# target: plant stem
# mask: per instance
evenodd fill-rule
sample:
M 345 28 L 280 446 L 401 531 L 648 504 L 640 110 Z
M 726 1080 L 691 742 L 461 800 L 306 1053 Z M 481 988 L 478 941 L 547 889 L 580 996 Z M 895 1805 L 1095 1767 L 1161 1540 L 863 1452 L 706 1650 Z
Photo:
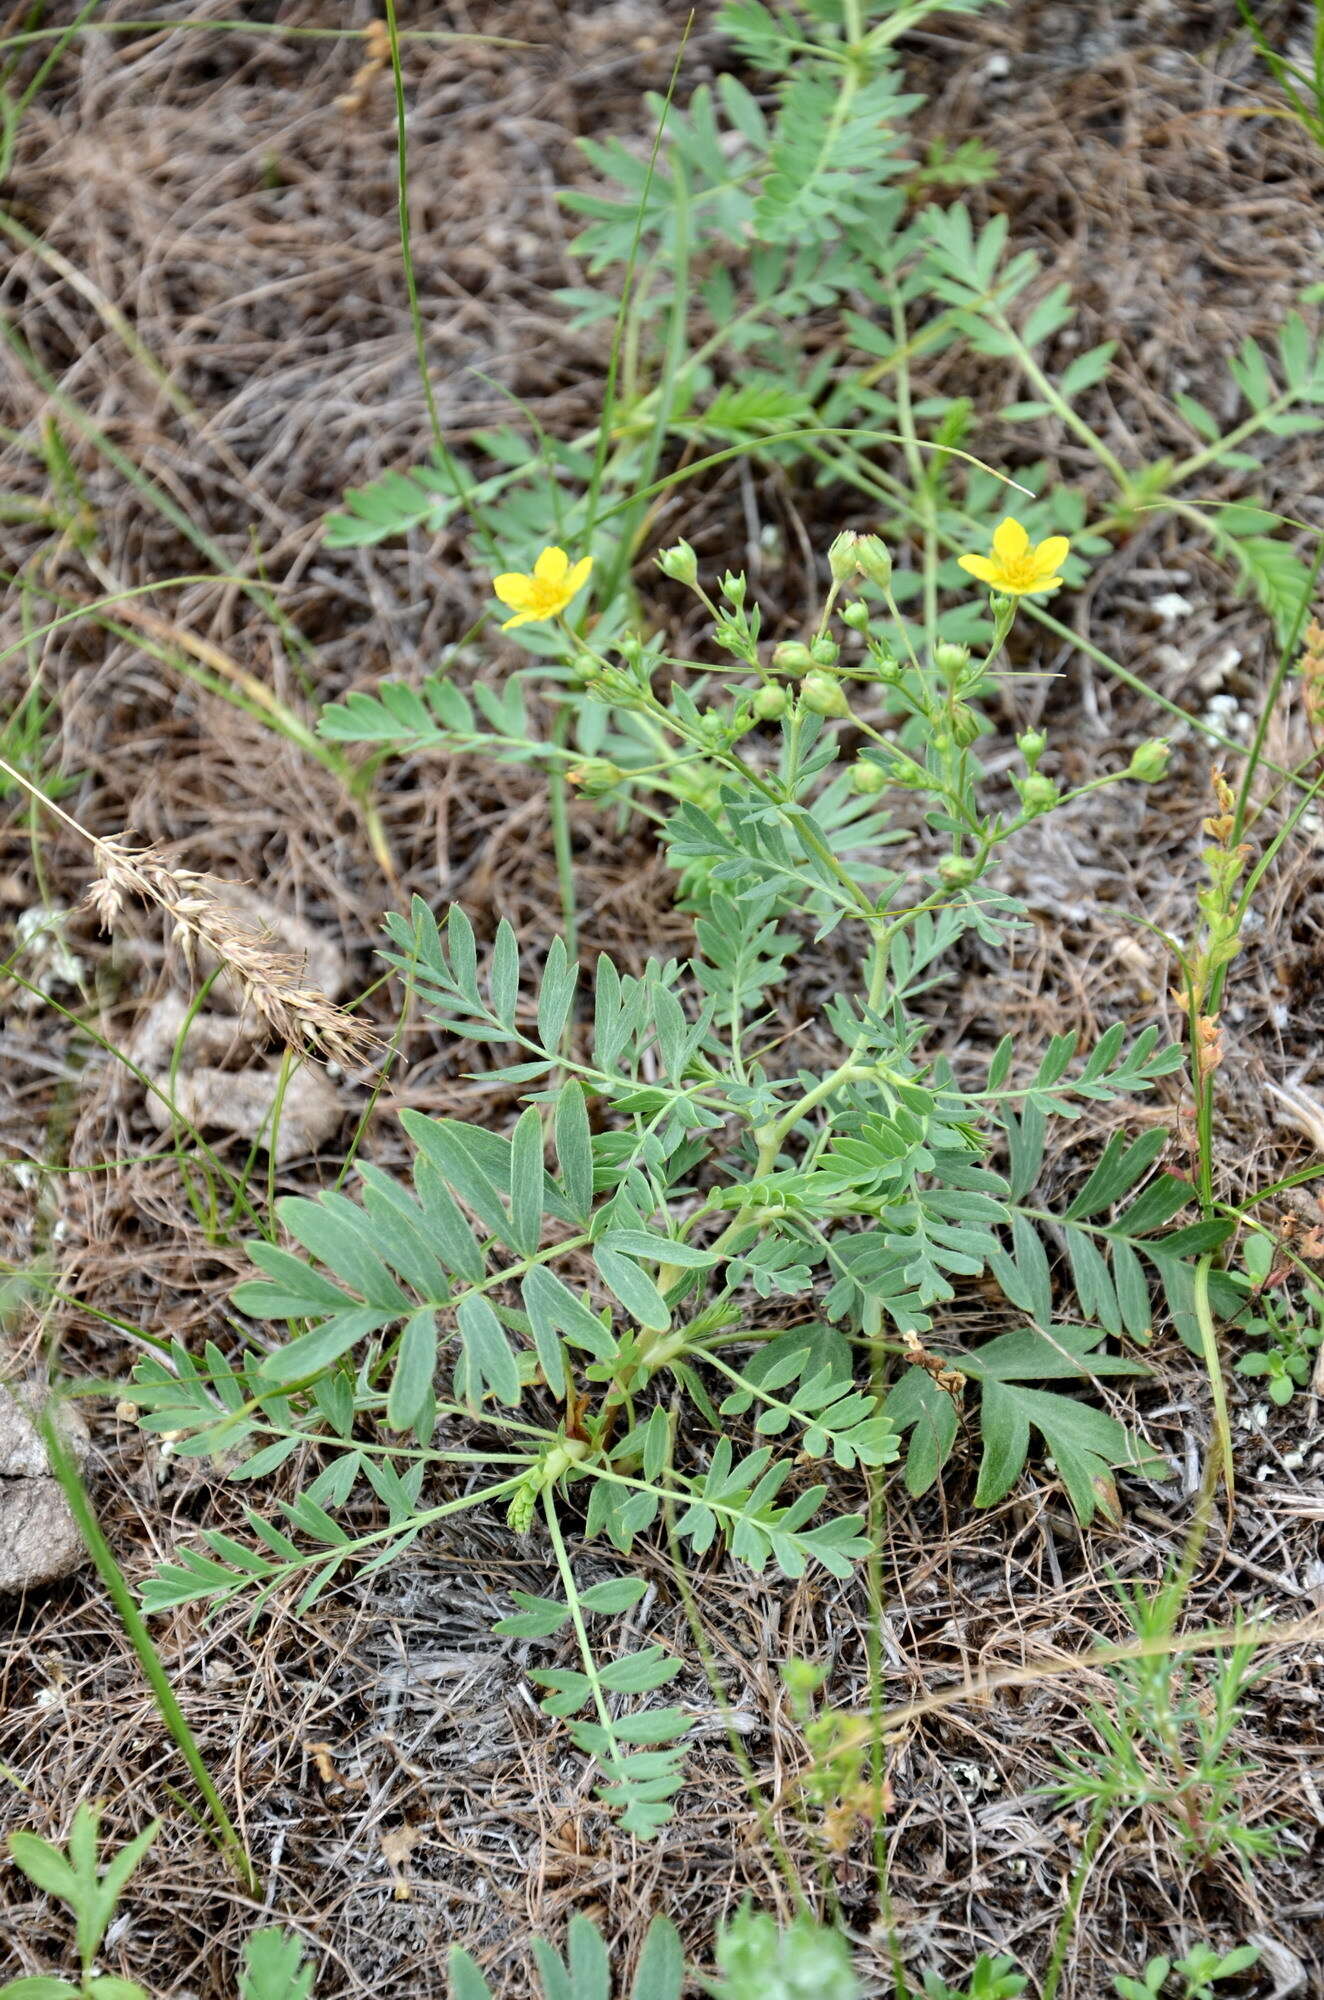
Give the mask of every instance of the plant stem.
M 1132 480 L 1113 452 L 1066 400 L 1038 363 L 1013 326 L 1001 311 L 994 307 L 988 316 L 1014 347 L 1023 372 L 1035 387 L 1041 399 L 1049 404 L 1061 420 L 1090 450 L 1113 478 L 1124 497 L 1132 491 Z
M 1085 1885 L 1102 1839 L 1104 1828 L 1104 1814 L 1102 1804 L 1097 1804 L 1092 1815 L 1079 1861 L 1072 1877 L 1064 1907 L 1056 1931 L 1052 1950 L 1042 1989 L 1042 2000 L 1056 2000 L 1066 1956 L 1078 1917 Z
M 220 1847 L 251 1896 L 260 1895 L 260 1882 L 245 1847 L 228 1814 L 127 1583 L 94 1514 L 76 1466 L 47 1408 L 40 1414 L 39 1425 L 52 1468 L 98 1572 L 114 1604 L 168 1730 L 196 1782 L 218 1830 Z
M 568 789 L 565 770 L 558 765 L 548 770 L 548 806 L 561 907 L 563 932 L 569 961 L 573 966 L 577 957 L 577 904 L 572 845 L 568 811 Z M 573 715 L 571 703 L 562 701 L 557 707 L 552 730 L 552 744 L 559 756 L 568 755 L 565 746 Z

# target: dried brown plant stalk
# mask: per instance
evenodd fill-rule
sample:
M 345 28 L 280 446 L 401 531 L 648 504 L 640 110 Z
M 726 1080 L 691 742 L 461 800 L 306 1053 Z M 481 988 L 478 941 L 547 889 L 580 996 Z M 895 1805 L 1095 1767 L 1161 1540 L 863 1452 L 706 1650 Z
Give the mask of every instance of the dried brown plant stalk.
M 192 973 L 200 949 L 210 953 L 236 982 L 246 1006 L 251 1006 L 277 1038 L 301 1055 L 339 1062 L 346 1069 L 360 1068 L 385 1044 L 367 1024 L 357 1020 L 317 987 L 303 983 L 300 961 L 238 918 L 203 874 L 173 866 L 150 844 L 136 845 L 125 835 L 96 837 L 2 758 L 0 768 L 91 847 L 98 877 L 85 898 L 106 930 L 114 929 L 128 895 L 156 905 L 171 919 L 173 937 Z
M 90 837 L 98 876 L 86 899 L 105 929 L 113 930 L 128 895 L 156 904 L 171 919 L 172 935 L 192 973 L 200 949 L 209 952 L 234 979 L 244 999 L 287 1046 L 303 1054 L 333 1059 L 346 1068 L 360 1067 L 382 1044 L 377 1034 L 339 1007 L 320 988 L 302 983 L 299 960 L 241 921 L 217 896 L 204 875 L 171 865 L 152 845 L 136 846 L 122 836 Z

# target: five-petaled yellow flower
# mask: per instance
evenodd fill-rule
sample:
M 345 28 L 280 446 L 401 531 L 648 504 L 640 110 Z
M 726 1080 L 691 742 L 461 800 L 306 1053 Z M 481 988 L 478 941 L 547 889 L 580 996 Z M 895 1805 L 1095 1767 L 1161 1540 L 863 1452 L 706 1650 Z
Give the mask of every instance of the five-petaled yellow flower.
M 558 547 L 548 547 L 537 557 L 532 573 L 503 573 L 494 577 L 493 588 L 498 600 L 515 614 L 501 625 L 503 632 L 531 622 L 549 619 L 562 612 L 588 579 L 594 558 L 586 556 L 572 566 L 565 551 Z
M 1060 587 L 1064 579 L 1056 573 L 1069 551 L 1070 543 L 1064 535 L 1051 536 L 1033 546 L 1024 525 L 1008 516 L 997 526 L 992 539 L 993 552 L 991 557 L 967 553 L 959 558 L 959 566 L 1001 595 L 1014 596 L 1053 592 Z

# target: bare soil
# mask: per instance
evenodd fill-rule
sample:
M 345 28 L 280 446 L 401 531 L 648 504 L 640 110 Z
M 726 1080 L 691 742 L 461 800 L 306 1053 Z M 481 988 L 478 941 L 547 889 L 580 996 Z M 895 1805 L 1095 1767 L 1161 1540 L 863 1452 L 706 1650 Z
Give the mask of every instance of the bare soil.
M 389 77 L 342 110 L 362 49 L 355 41 L 180 30 L 76 38 L 27 108 L 2 208 L 46 249 L 8 238 L 0 280 L 3 491 L 49 502 L 40 431 L 56 430 L 78 485 L 67 528 L 4 526 L 8 642 L 61 606 L 181 575 L 201 578 L 141 600 L 165 626 L 83 616 L 0 663 L 0 716 L 39 678 L 70 810 L 97 833 L 132 827 L 186 864 L 250 884 L 324 933 L 367 987 L 383 914 L 413 894 L 462 902 L 486 935 L 504 913 L 535 955 L 556 929 L 556 875 L 540 785 L 524 772 L 430 758 L 388 764 L 377 785 L 391 869 L 335 774 L 224 696 L 247 673 L 299 712 L 385 674 L 420 676 L 488 603 L 486 569 L 451 535 L 334 554 L 319 527 L 346 487 L 426 456 L 428 433 L 400 267 Z M 596 1810 L 582 1763 L 534 1706 L 524 1646 L 490 1637 L 512 1589 L 547 1585 L 546 1550 L 471 1517 L 419 1544 L 399 1569 L 341 1588 L 301 1620 L 184 1611 L 158 1623 L 163 1658 L 280 1917 L 318 1954 L 320 2000 L 443 1992 L 446 1945 L 467 1943 L 509 2000 L 530 1992 L 528 1939 L 588 1910 L 627 1961 L 653 1911 L 673 1913 L 697 1952 L 740 1897 L 787 1901 L 703 1674 L 676 1684 L 697 1715 L 692 1783 L 664 1840 L 636 1847 Z M 983 138 L 1000 165 L 973 200 L 1076 289 L 1081 345 L 1118 340 L 1117 372 L 1087 413 L 1128 464 L 1189 446 L 1169 407 L 1183 387 L 1226 414 L 1226 355 L 1274 328 L 1319 267 L 1324 159 L 1291 121 L 1246 114 L 1275 100 L 1230 4 L 1030 5 L 974 20 L 933 20 L 904 44 L 928 136 Z M 604 354 L 598 334 L 571 335 L 549 293 L 576 278 L 556 188 L 585 179 L 577 135 L 640 131 L 640 91 L 666 87 L 686 6 L 458 0 L 411 9 L 408 25 L 512 36 L 519 46 L 413 42 L 406 60 L 415 258 L 433 382 L 450 439 L 508 417 L 510 392 L 559 435 L 594 422 Z M 54 995 L 96 1030 L 10 989 L 0 1039 L 6 1172 L 0 1173 L 6 1263 L 55 1281 L 4 1294 L 7 1372 L 123 1382 L 147 1331 L 221 1340 L 243 1232 L 206 1233 L 137 1083 L 114 1056 L 177 977 L 146 914 L 137 940 L 105 938 L 80 914 L 68 926 L 84 979 Z M 0 1811 L 6 1824 L 63 1836 L 78 1799 L 103 1798 L 113 1839 L 165 1817 L 102 1958 L 163 1995 L 227 1996 L 256 1912 L 180 1802 L 185 1777 L 106 1595 L 88 1571 L 6 1605 L 0 1655 Z M 1160 1330 L 1153 1378 L 1118 1399 L 1190 1475 L 1163 1488 L 1124 1483 L 1122 1525 L 1081 1533 L 1044 1470 L 993 1513 L 973 1512 L 970 1458 L 923 1504 L 891 1482 L 887 1535 L 889 1699 L 901 1705 L 1004 1669 L 1049 1669 L 1122 1628 L 1108 1573 L 1151 1581 L 1181 1548 L 1210 1419 L 1200 1365 Z M 958 1979 L 981 1948 L 1041 1970 L 1084 1829 L 1038 1793 L 1104 1682 L 1080 1673 L 1044 1676 L 911 1719 L 892 1758 L 894 1913 L 908 1965 Z M 1007 962 L 972 948 L 933 1009 L 952 1058 L 1071 1027 L 1089 1039 L 1114 1018 L 1181 1029 L 1161 951 L 1124 913 L 1182 932 L 1191 922 L 1210 760 L 1192 731 L 1158 794 L 1116 793 L 1022 844 L 1006 880 L 1033 908 L 1034 934 Z M 1243 1994 L 1324 1995 L 1320 1641 L 1271 1655 L 1241 1736 L 1257 1767 L 1247 1811 L 1288 1827 L 1282 1859 L 1247 1882 L 1232 1866 L 1197 1872 L 1157 1817 L 1121 1826 L 1088 1876 L 1066 1992 L 1092 2000 L 1155 1952 L 1257 1938 L 1265 1955 Z M 1307 825 L 1270 877 L 1230 1004 L 1219 1166 L 1229 1196 L 1310 1162 L 1324 1142 L 1319 826 Z M 1070 619 L 1160 693 L 1244 739 L 1273 668 L 1273 640 L 1189 521 L 1156 514 L 1094 572 Z M 789 1586 L 711 1563 L 694 1579 L 718 1670 L 783 1838 L 813 1877 L 793 1784 L 804 1752 L 779 1690 L 788 1654 L 830 1662 L 832 1698 L 848 1707 L 865 1688 L 861 1594 L 820 1577 Z M 1231 1376 L 1240 1505 L 1192 1589 L 1190 1623 L 1321 1613 L 1324 1457 L 1314 1394 L 1277 1411 Z M 88 1401 L 93 1492 L 105 1531 L 133 1580 L 199 1525 L 237 1521 L 244 1495 L 115 1415 L 113 1396 Z M 762 575 L 738 477 L 716 479 L 674 528 L 755 575 L 771 631 L 796 631 L 810 587 L 800 556 L 861 519 L 849 497 L 770 473 L 756 479 L 755 518 L 783 529 L 788 562 Z M 649 837 L 584 804 L 573 828 L 585 956 L 684 952 L 688 935 Z M 1071 779 L 1157 730 L 1153 708 L 1069 647 L 1043 643 L 1003 720 L 1044 720 Z M 514 1106 L 448 1039 L 416 1023 L 364 1145 L 384 1165 L 406 1157 L 391 1113 L 405 1104 L 503 1125 Z M 79 843 L 10 793 L 0 866 L 5 914 L 80 901 L 88 862 Z M 3 1863 L 0 1894 L 19 1972 L 68 1967 L 67 1918 Z M 840 1858 L 836 1889 L 881 1993 L 890 1988 L 865 1839 Z M 800 1059 L 814 1060 L 821 999 L 846 972 L 838 941 L 803 959 L 784 1004 Z M 1314 444 L 1276 443 L 1257 489 L 1265 504 L 1320 522 Z M 344 1085 L 342 1130 L 272 1177 L 284 1193 L 330 1184 L 365 1097 Z M 638 1629 L 693 1656 L 665 1562 L 647 1555 Z M 723 55 L 704 6 L 682 61 L 682 98 Z M 1008 400 L 994 363 L 973 383 L 939 362 L 923 389 Z M 1080 1181 L 1104 1134 L 1077 1129 L 1051 1170 L 1061 1191 Z M 1303 716 L 1286 703 L 1267 748 L 1285 766 L 1310 754 Z M 1014 471 L 1026 439 L 987 424 L 978 449 Z M 1093 461 L 1059 442 L 1055 476 L 1097 492 Z M 280 23 L 323 25 L 322 11 L 293 0 Z M 140 20 L 143 7 L 109 0 L 97 21 Z M 1155 1116 L 1186 1132 L 1176 1085 Z M 509 655 L 485 639 L 482 672 L 499 673 Z M 957 1335 L 995 1327 L 980 1305 Z M 272 621 L 267 590 L 307 654 Z M 205 0 L 192 19 L 242 11 Z

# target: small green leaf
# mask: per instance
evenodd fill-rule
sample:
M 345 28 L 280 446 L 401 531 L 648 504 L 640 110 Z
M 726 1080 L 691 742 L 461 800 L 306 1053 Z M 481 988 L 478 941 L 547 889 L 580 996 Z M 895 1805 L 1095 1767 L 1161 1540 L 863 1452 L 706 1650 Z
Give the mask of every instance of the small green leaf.
M 272 1925 L 255 1931 L 246 1942 L 239 1978 L 240 2000 L 306 2000 L 311 1991 L 316 1970 L 314 1960 L 304 1962 L 300 1940 Z
M 604 1615 L 618 1615 L 634 1607 L 647 1594 L 647 1581 L 639 1576 L 607 1579 L 579 1593 L 581 1606 L 588 1611 Z
M 387 1403 L 386 1421 L 389 1428 L 399 1431 L 410 1430 L 432 1391 L 437 1351 L 436 1314 L 430 1307 L 412 1315 L 405 1323 L 396 1357 Z
M 81 2000 L 81 1988 L 60 1978 L 48 1975 L 20 1976 L 0 1986 L 0 2000 Z
M 570 1609 L 566 1603 L 532 1595 L 513 1588 L 510 1595 L 520 1608 L 517 1613 L 495 1622 L 491 1628 L 496 1636 L 534 1637 L 550 1637 L 560 1630 L 570 1617 Z
M 515 1247 L 527 1257 L 536 1254 L 540 1243 L 544 1208 L 545 1174 L 543 1155 L 543 1132 L 541 1116 L 537 1106 L 531 1105 L 524 1110 L 516 1124 L 512 1140 L 510 1173 L 511 1199 L 510 1221 Z
M 607 1247 L 598 1244 L 594 1249 L 594 1261 L 603 1280 L 620 1302 L 642 1327 L 652 1331 L 667 1331 L 670 1325 L 670 1313 L 655 1284 L 630 1259 Z
M 460 1947 L 452 1946 L 448 1958 L 447 1969 L 450 1988 L 450 2000 L 494 2000 L 492 1990 L 472 1957 Z
M 78 1878 L 64 1855 L 57 1847 L 37 1836 L 26 1832 L 15 1832 L 9 1836 L 10 1853 L 19 1867 L 38 1888 L 65 1901 L 73 1901 L 78 1892 Z
M 631 1989 L 630 2000 L 681 2000 L 684 1978 L 684 1955 L 679 1933 L 674 1924 L 666 1917 L 658 1916 L 650 1924 Z
M 592 1141 L 584 1088 L 576 1078 L 570 1077 L 558 1093 L 555 1115 L 555 1142 L 562 1183 L 566 1196 L 577 1219 L 586 1220 L 592 1207 L 593 1195 L 593 1164 Z
M 480 1294 L 469 1294 L 461 1301 L 456 1315 L 462 1342 L 462 1352 L 455 1371 L 456 1392 L 472 1406 L 477 1407 L 489 1391 L 512 1408 L 519 1403 L 522 1394 L 518 1366 L 500 1321 L 487 1299 Z

